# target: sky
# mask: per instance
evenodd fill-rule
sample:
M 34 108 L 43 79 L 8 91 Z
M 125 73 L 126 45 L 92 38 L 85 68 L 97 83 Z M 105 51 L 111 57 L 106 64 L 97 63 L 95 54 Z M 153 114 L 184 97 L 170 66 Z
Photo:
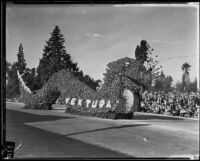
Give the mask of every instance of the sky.
M 124 57 L 135 58 L 135 47 L 139 45 L 141 40 L 146 40 L 154 50 L 153 55 L 158 55 L 158 60 L 162 66 L 163 74 L 172 76 L 174 85 L 177 81 L 181 81 L 182 73 L 181 67 L 183 63 L 187 62 L 191 65 L 190 76 L 192 82 L 199 74 L 199 50 L 198 37 L 199 33 L 198 18 L 199 11 L 198 6 L 190 5 L 131 5 L 89 5 L 85 4 L 81 5 L 54 5 L 56 4 L 48 5 L 36 5 L 14 4 L 7 3 L 6 8 L 6 58 L 8 62 L 12 62 L 17 61 L 17 54 L 20 42 L 24 49 L 24 55 L 28 68 L 37 68 L 39 61 L 42 57 L 44 47 L 56 25 L 58 25 L 65 39 L 65 47 L 67 51 L 71 56 L 74 62 L 77 62 L 81 70 L 95 79 L 99 79 L 103 80 L 103 74 L 108 63 Z

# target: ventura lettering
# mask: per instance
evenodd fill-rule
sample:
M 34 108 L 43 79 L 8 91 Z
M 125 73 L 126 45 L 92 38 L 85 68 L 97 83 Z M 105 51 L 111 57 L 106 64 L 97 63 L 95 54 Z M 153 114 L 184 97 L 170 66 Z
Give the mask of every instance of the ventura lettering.
M 82 106 L 84 101 L 85 103 L 83 104 L 85 104 L 87 108 L 112 108 L 111 101 L 109 100 L 105 101 L 104 99 L 100 100 L 92 100 L 88 99 L 84 100 L 85 99 L 71 98 L 67 98 L 65 99 L 66 105 L 68 104 L 72 106 Z M 113 108 L 119 103 L 118 99 L 116 102 L 113 102 Z

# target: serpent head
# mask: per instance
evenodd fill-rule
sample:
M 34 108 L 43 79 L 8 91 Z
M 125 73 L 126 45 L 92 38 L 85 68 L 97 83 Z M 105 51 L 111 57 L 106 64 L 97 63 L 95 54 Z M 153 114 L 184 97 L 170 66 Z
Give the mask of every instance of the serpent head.
M 137 91 L 135 90 L 143 89 L 148 87 L 148 83 L 150 79 L 151 75 L 147 70 L 144 65 L 140 63 L 140 62 L 130 58 L 126 57 L 113 62 L 112 62 L 107 65 L 107 72 L 105 75 L 104 83 L 107 87 L 111 86 L 115 86 L 119 84 L 123 86 L 123 88 L 127 88 L 132 91 L 135 92 Z

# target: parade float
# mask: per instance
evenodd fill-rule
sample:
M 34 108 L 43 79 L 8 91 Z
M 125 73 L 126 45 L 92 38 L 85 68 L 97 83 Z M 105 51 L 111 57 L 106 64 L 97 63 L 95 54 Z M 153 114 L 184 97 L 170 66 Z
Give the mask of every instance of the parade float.
M 105 118 L 116 119 L 132 119 L 134 112 L 138 110 L 140 93 L 146 88 L 147 88 L 150 77 L 149 73 L 146 69 L 140 62 L 130 58 L 126 57 L 112 62 L 107 65 L 106 73 L 104 75 L 104 82 L 100 88 L 96 90 L 92 89 L 69 71 L 67 70 L 62 70 L 58 72 L 53 74 L 45 85 L 41 89 L 37 91 L 31 92 L 25 84 L 19 73 L 18 74 L 21 83 L 21 102 L 25 103 L 25 108 L 38 109 L 51 109 L 52 104 L 56 102 L 60 104 L 65 104 L 67 107 L 65 112 L 69 113 Z

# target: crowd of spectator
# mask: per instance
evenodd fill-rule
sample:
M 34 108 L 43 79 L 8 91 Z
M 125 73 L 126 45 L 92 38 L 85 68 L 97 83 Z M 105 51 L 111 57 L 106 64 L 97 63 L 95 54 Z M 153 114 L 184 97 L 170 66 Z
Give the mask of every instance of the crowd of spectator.
M 162 114 L 174 116 L 191 117 L 195 118 L 199 118 L 200 98 L 200 92 L 195 92 L 197 93 L 192 92 L 188 93 L 187 92 L 183 93 L 177 91 L 169 92 L 160 91 L 154 92 L 150 91 L 146 91 L 141 94 L 141 99 L 140 103 L 141 103 L 139 111 L 142 112 L 158 114 Z M 18 102 L 18 97 L 10 99 L 6 99 L 6 102 Z
M 182 93 L 174 90 L 173 92 L 167 92 L 167 93 L 163 91 L 154 92 L 146 91 L 141 95 L 141 101 L 140 112 L 154 113 L 157 114 L 164 114 L 174 116 L 190 117 L 194 117 L 199 118 L 200 97 L 200 93 L 199 92 L 193 93 L 195 92 L 186 93 L 188 92 Z

